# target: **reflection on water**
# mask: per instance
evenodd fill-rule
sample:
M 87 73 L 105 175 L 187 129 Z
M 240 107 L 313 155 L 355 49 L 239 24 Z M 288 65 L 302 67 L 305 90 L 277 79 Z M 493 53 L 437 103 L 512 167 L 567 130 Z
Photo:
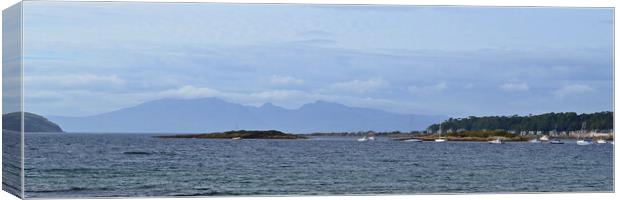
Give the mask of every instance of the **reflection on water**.
M 20 132 L 11 131 L 7 130 L 3 130 L 2 137 L 2 179 L 2 189 L 12 194 L 17 196 L 21 196 L 21 142 L 21 136 Z

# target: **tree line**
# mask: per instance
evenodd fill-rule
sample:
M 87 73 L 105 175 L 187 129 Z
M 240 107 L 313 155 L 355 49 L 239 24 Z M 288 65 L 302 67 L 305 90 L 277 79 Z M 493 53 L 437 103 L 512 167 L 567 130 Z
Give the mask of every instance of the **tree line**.
M 548 113 L 539 115 L 517 116 L 519 115 L 507 116 L 492 116 L 478 117 L 472 116 L 465 118 L 451 118 L 441 123 L 442 131 L 451 130 L 455 131 L 464 130 L 510 130 L 519 132 L 522 131 L 541 131 L 545 132 L 554 131 L 572 131 L 581 130 L 582 123 L 586 121 L 586 130 L 609 130 L 613 129 L 613 112 L 609 111 L 586 114 L 578 114 L 574 112 Z M 433 124 L 427 128 L 434 132 L 439 131 L 439 124 Z

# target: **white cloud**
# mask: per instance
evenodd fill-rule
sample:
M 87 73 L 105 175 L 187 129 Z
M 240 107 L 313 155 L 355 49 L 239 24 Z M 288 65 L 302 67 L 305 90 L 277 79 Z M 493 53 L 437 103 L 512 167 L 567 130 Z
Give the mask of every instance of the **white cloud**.
M 303 84 L 304 82 L 304 80 L 297 78 L 289 76 L 272 75 L 269 79 L 269 83 L 271 84 L 278 85 L 296 85 Z
M 502 90 L 512 92 L 517 92 L 528 91 L 529 89 L 529 87 L 527 83 L 506 83 L 501 85 L 498 87 Z
M 161 91 L 150 95 L 148 99 L 153 100 L 161 98 L 179 98 L 188 99 L 199 98 L 216 97 L 225 100 L 246 105 L 253 105 L 257 106 L 266 103 L 279 103 L 288 104 L 285 102 L 298 102 L 296 103 L 311 101 L 309 100 L 314 99 L 311 94 L 302 91 L 294 90 L 270 90 L 246 93 L 221 91 L 219 90 L 207 87 L 199 87 L 191 85 L 187 85 L 179 88 Z
M 254 93 L 249 94 L 248 96 L 250 97 L 257 98 L 261 100 L 285 100 L 287 99 L 305 95 L 305 93 L 301 91 L 293 90 L 268 90 L 270 91 L 265 91 Z
M 344 82 L 335 83 L 329 86 L 328 89 L 330 91 L 349 92 L 360 93 L 365 93 L 377 90 L 388 86 L 389 84 L 390 83 L 380 78 L 374 78 L 365 81 L 359 80 L 355 80 Z
M 448 86 L 446 82 L 442 82 L 432 85 L 419 86 L 415 85 L 409 86 L 408 89 L 410 93 L 419 95 L 424 94 L 424 95 L 434 93 L 440 92 L 448 88 Z
M 587 85 L 579 84 L 575 84 L 571 85 L 567 85 L 560 88 L 554 92 L 554 94 L 555 96 L 560 98 L 571 95 L 577 95 L 594 91 L 594 88 L 591 87 Z
M 225 93 L 223 93 L 215 89 L 210 88 L 206 87 L 196 87 L 191 85 L 187 85 L 176 89 L 166 90 L 159 93 L 157 96 L 164 97 L 185 98 L 193 98 L 212 97 L 221 96 Z

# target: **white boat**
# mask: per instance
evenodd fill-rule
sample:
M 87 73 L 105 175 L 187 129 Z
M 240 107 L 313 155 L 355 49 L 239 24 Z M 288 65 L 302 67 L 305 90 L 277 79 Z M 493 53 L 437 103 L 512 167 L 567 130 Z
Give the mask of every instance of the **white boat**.
M 440 123 L 439 126 L 439 131 L 438 129 L 439 137 L 434 140 L 436 142 L 445 142 L 448 140 L 444 137 L 441 137 L 442 129 L 442 123 Z
M 499 138 L 494 139 L 496 140 L 488 141 L 490 144 L 503 144 L 504 143 L 503 140 L 502 140 Z
M 411 139 L 403 140 L 405 142 L 422 142 L 422 140 L 414 138 Z
M 596 139 L 596 144 L 606 144 L 607 142 L 603 139 L 598 139 L 597 141 Z
M 547 135 L 543 135 L 542 138 L 541 136 L 539 140 L 545 142 L 549 141 L 549 137 Z
M 375 138 L 374 136 L 370 136 L 369 135 L 368 140 L 373 140 L 374 142 Z
M 527 141 L 530 143 L 541 143 L 541 140 L 534 138 L 534 139 Z
M 365 136 L 356 140 L 359 142 L 363 142 L 368 141 L 368 138 Z
M 233 140 L 241 140 L 241 137 L 235 137 L 233 138 L 231 139 Z
M 578 145 L 591 145 L 592 143 L 591 141 L 585 140 L 579 140 L 575 143 Z
M 565 143 L 560 140 L 554 139 L 552 140 L 550 140 L 549 143 L 552 144 L 563 144 Z
M 583 122 L 582 125 L 582 127 L 577 139 L 579 139 L 576 142 L 577 145 L 591 145 L 592 143 L 592 141 L 583 139 L 581 139 L 581 135 L 585 133 L 586 123 L 587 122 Z

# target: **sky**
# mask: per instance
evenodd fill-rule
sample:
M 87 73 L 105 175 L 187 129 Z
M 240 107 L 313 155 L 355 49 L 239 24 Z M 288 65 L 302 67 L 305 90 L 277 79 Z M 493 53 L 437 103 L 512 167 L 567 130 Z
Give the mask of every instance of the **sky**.
M 162 98 L 194 98 L 215 97 L 240 104 L 258 106 L 268 102 L 278 106 L 294 109 L 304 104 L 320 100 L 399 113 L 444 115 L 454 117 L 491 115 L 536 114 L 551 112 L 591 112 L 613 110 L 613 10 L 608 8 L 512 7 L 435 7 L 371 5 L 246 4 L 184 3 L 62 2 L 24 2 L 24 80 L 25 110 L 45 115 L 84 116 L 107 112 Z

